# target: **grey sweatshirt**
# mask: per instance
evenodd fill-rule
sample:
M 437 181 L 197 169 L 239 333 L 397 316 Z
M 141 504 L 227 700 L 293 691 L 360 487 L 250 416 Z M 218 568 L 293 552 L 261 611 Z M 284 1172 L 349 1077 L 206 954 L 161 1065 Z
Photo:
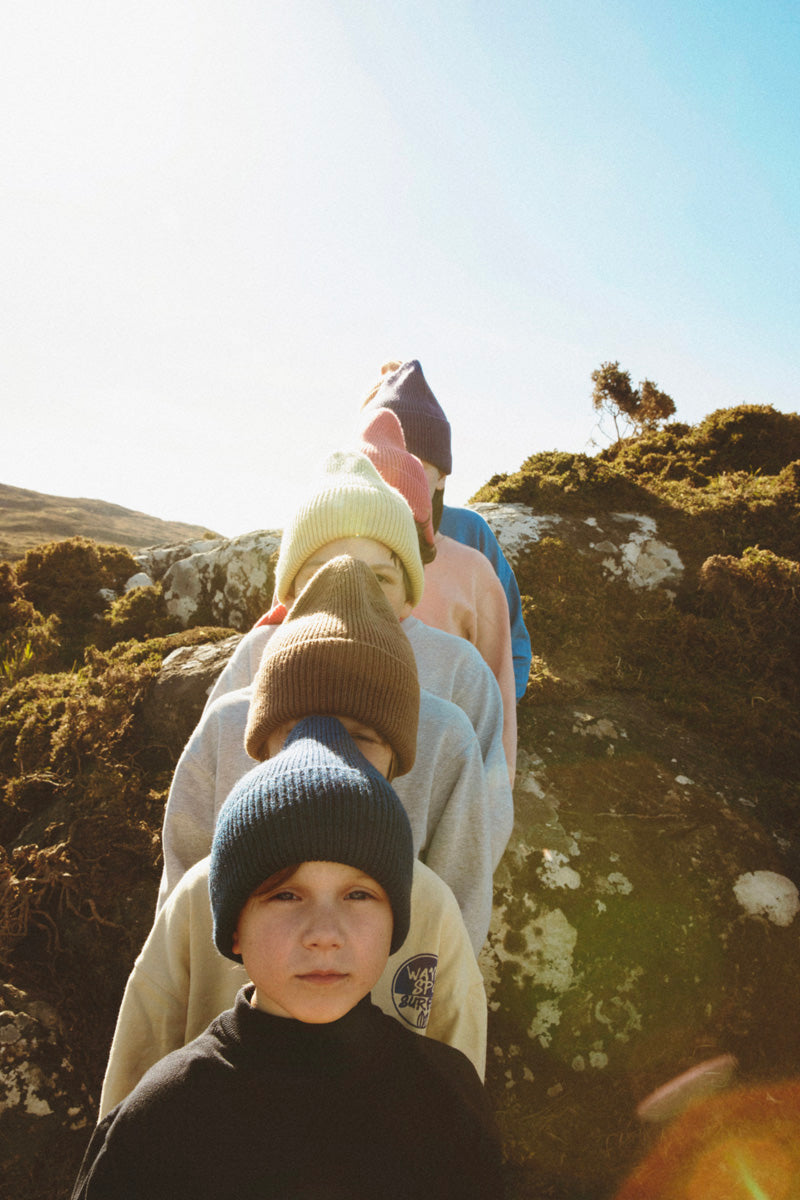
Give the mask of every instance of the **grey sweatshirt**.
M 460 707 L 422 690 L 416 760 L 412 770 L 392 783 L 411 821 L 415 853 L 448 884 L 457 899 L 476 955 L 484 942 L 491 917 L 494 833 L 492 808 L 482 756 L 474 730 Z M 234 783 L 256 764 L 244 750 L 244 736 L 252 687 L 225 694 L 206 708 L 177 765 L 166 806 L 163 829 L 164 866 L 157 904 L 158 911 L 185 871 L 210 852 L 217 815 Z M 504 823 L 507 815 L 504 808 L 497 818 Z

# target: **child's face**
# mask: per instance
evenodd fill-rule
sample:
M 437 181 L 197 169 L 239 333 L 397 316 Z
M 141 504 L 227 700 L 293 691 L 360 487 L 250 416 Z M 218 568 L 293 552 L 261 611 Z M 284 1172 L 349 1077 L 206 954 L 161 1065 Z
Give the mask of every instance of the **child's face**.
M 256 889 L 243 907 L 233 939 L 233 952 L 240 954 L 255 989 L 252 1005 L 276 1016 L 290 1017 L 308 1023 L 326 1023 L 339 1019 L 372 990 L 387 964 L 393 928 L 393 913 L 384 888 L 367 874 L 345 864 L 329 862 L 304 862 L 287 878 L 275 886 Z
M 426 460 L 419 459 L 422 465 L 428 482 L 430 492 L 431 500 L 433 499 L 435 491 L 444 488 L 446 480 L 445 474 L 440 471 L 438 467 Z
M 326 563 L 337 556 L 344 555 L 363 562 L 372 570 L 386 598 L 400 621 L 410 614 L 412 606 L 406 597 L 402 566 L 387 546 L 375 540 L 364 537 L 348 537 L 325 544 L 307 559 L 298 572 L 293 583 L 293 598 L 297 597 L 316 572 Z
M 365 725 L 353 717 L 337 714 L 336 718 L 344 727 L 356 743 L 360 751 L 370 764 L 388 780 L 393 779 L 395 764 L 393 750 L 389 743 L 374 729 Z M 288 735 L 301 718 L 293 718 L 284 722 L 270 733 L 266 742 L 266 757 L 272 758 L 281 750 Z

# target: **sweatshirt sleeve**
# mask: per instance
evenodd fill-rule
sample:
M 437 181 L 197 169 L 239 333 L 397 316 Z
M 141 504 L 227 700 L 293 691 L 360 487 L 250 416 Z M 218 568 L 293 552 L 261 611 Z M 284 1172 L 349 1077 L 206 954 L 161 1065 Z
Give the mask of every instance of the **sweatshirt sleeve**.
M 521 699 L 527 687 L 531 661 L 531 646 L 530 639 L 523 617 L 520 592 L 514 573 L 491 527 L 482 515 L 473 509 L 454 507 L 444 505 L 439 529 L 443 534 L 480 551 L 490 562 L 505 593 L 509 614 L 516 695 L 517 700 Z
M 502 700 L 502 738 L 509 778 L 513 786 L 516 764 L 517 739 L 516 700 L 508 609 L 502 587 L 489 562 L 478 550 L 437 534 L 437 555 L 425 570 L 425 592 L 411 615 L 425 623 L 466 640 L 476 649 L 496 679 Z
M 127 982 L 117 1021 L 102 1089 L 100 1108 L 101 1119 L 135 1087 L 149 1068 L 170 1052 L 185 1045 L 203 1031 L 211 1019 L 231 1006 L 239 988 L 248 980 L 244 967 L 221 957 L 213 944 L 212 921 L 208 890 L 208 862 L 204 858 L 184 876 L 158 915 Z
M 458 710 L 459 723 L 454 719 L 445 727 L 436 757 L 436 787 L 431 794 L 445 799 L 439 808 L 431 807 L 428 816 L 429 836 L 419 855 L 426 865 L 448 884 L 457 901 L 475 953 L 478 954 L 487 936 L 492 908 L 493 846 L 493 817 L 484 766 L 476 736 L 466 717 Z
M 480 602 L 476 599 L 476 610 L 478 617 L 475 645 L 491 669 L 499 685 L 503 704 L 503 743 L 510 781 L 513 787 L 516 768 L 517 739 L 516 692 L 512 657 L 509 616 L 504 594 L 497 578 L 488 566 L 483 578 L 476 581 L 476 592 L 480 594 Z
M 215 817 L 215 774 L 200 733 L 196 730 L 183 752 L 174 773 L 164 813 L 162 832 L 163 869 L 157 898 L 156 913 L 160 911 L 172 891 L 189 868 L 210 853 Z
M 114 1200 L 125 1196 L 125 1187 L 119 1172 L 119 1164 L 116 1155 L 108 1153 L 108 1139 L 115 1115 L 111 1114 L 96 1126 L 85 1152 L 71 1196 L 71 1200 Z
M 435 944 L 438 959 L 430 1012 L 426 1030 L 427 1036 L 446 1043 L 461 1051 L 473 1065 L 481 1079 L 485 1077 L 487 1034 L 487 1000 L 482 976 L 459 907 L 451 890 L 439 877 L 419 861 L 415 866 L 412 902 L 434 917 L 437 936 L 429 938 L 432 948 Z
M 251 684 L 258 668 L 264 647 L 278 626 L 256 626 L 242 638 L 211 689 L 205 706 L 206 711 L 215 700 L 229 692 L 243 688 Z
M 451 695 L 454 703 L 466 713 L 475 731 L 483 760 L 485 790 L 490 819 L 492 871 L 497 868 L 512 832 L 514 819 L 513 794 L 503 738 L 503 702 L 496 679 L 479 659 L 481 669 L 476 670 L 470 655 L 462 655 L 455 668 Z
M 192 866 L 210 853 L 216 820 L 223 803 L 235 782 L 256 764 L 245 752 L 244 740 L 251 689 L 245 688 L 225 695 L 205 709 L 177 764 L 164 813 L 162 840 L 164 863 L 156 908 L 157 914 L 182 877 Z
M 186 1039 L 186 997 L 188 993 L 189 961 L 189 904 L 185 902 L 184 893 L 176 892 L 158 916 L 128 979 L 116 1025 L 102 1088 L 99 1113 L 101 1122 L 111 1110 L 132 1091 L 149 1068 L 170 1051 L 183 1045 Z

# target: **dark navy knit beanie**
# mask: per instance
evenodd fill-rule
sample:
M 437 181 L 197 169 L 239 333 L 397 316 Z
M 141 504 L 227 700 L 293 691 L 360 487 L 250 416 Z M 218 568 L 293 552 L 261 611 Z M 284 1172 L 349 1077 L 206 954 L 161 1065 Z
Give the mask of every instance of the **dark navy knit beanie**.
M 431 463 L 447 476 L 452 473 L 451 436 L 450 424 L 425 378 L 419 360 L 410 360 L 384 375 L 363 411 L 365 420 L 369 419 L 377 408 L 386 408 L 394 412 L 400 421 L 407 450 L 418 458 Z
M 413 851 L 410 823 L 399 799 L 388 781 L 367 761 L 340 722 L 333 717 L 311 716 L 300 721 L 291 731 L 281 751 L 246 774 L 234 786 L 220 811 L 212 844 L 209 871 L 209 891 L 214 923 L 214 941 L 221 954 L 235 961 L 242 961 L 232 950 L 232 941 L 242 908 L 253 891 L 278 870 L 308 861 L 327 861 L 348 864 L 374 878 L 385 889 L 393 911 L 392 954 L 403 944 L 409 928 Z

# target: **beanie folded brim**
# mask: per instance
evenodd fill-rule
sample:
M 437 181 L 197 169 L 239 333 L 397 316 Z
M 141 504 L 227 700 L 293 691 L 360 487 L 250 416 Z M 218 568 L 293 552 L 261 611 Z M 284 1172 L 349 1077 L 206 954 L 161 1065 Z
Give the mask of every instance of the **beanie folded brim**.
M 258 685 L 251 702 L 245 736 L 245 749 L 252 759 L 262 760 L 268 757 L 267 744 L 269 736 L 285 722 L 315 714 L 330 716 L 346 715 L 375 730 L 392 747 L 397 759 L 397 775 L 408 773 L 415 761 L 419 706 L 419 686 L 417 677 L 408 660 L 388 656 L 385 646 L 361 643 L 356 647 L 348 640 L 331 636 L 305 640 L 301 648 L 302 667 L 297 666 L 298 644 L 293 640 L 284 646 L 269 647 L 262 660 L 257 679 Z

